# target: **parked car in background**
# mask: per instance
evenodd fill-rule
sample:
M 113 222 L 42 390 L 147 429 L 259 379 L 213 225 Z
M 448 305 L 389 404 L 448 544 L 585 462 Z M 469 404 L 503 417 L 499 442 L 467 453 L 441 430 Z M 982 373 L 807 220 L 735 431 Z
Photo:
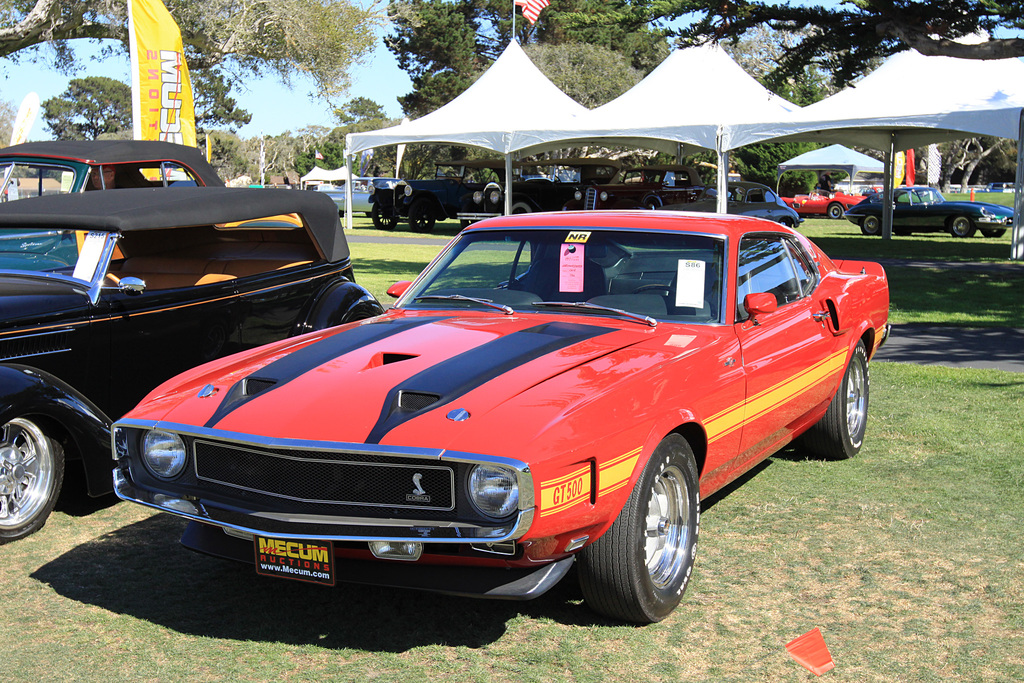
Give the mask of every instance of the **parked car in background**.
M 728 196 L 727 213 L 765 219 L 790 227 L 797 227 L 804 219 L 770 188 L 762 184 L 746 181 L 733 181 L 728 183 Z M 717 212 L 717 190 L 713 188 L 706 188 L 698 199 L 692 202 L 665 206 L 664 210 L 710 212 Z
M 843 217 L 847 209 L 859 203 L 865 199 L 865 195 L 859 194 L 848 194 L 840 191 L 826 194 L 814 192 L 810 194 L 796 195 L 790 198 L 781 196 L 782 201 L 795 210 L 801 217 L 814 216 L 826 216 L 832 219 L 839 219 Z
M 597 158 L 565 158 L 513 163 L 513 170 L 517 174 L 512 186 L 511 214 L 559 210 L 588 187 L 601 185 L 610 182 L 621 167 L 617 161 Z M 477 220 L 504 215 L 506 186 L 500 182 L 490 182 L 483 188 L 464 195 L 458 218 L 466 225 Z
M 1015 183 L 1011 182 L 1001 182 L 999 183 L 989 183 L 986 187 L 984 191 L 987 192 L 999 193 L 1006 192 L 1015 192 Z
M 382 306 L 354 281 L 347 246 L 334 205 L 327 197 L 308 192 L 198 187 L 62 194 L 0 204 L 0 505 L 0 544 L 31 534 L 44 524 L 61 490 L 67 461 L 81 461 L 89 494 L 96 496 L 112 491 L 109 425 L 161 382 L 189 368 L 229 354 L 306 332 L 379 314 Z
M 658 209 L 665 205 L 695 201 L 701 196 L 704 186 L 698 171 L 694 167 L 674 165 L 651 165 L 624 170 L 619 176 L 601 187 L 587 187 L 564 206 L 564 210 L 627 209 L 635 208 Z
M 464 196 L 477 190 L 481 190 L 489 183 L 504 184 L 504 159 L 484 159 L 479 160 L 465 160 L 437 163 L 433 179 L 421 180 L 398 180 L 392 189 L 376 188 L 371 198 L 371 213 L 376 229 L 392 230 L 400 220 L 407 219 L 411 230 L 418 232 L 431 232 L 436 222 L 457 218 Z
M 984 237 L 1001 237 L 1012 223 L 1013 209 L 1005 206 L 981 202 L 959 201 L 947 201 L 936 189 L 926 186 L 897 187 L 894 192 L 893 229 L 896 234 L 906 235 L 915 232 L 947 232 L 956 237 L 972 237 L 979 229 Z M 859 226 L 864 235 L 882 235 L 882 212 L 884 195 L 879 193 L 871 196 L 846 211 L 846 218 Z
M 31 142 L 0 149 L 0 202 L 36 196 L 74 193 L 90 190 L 182 186 L 224 186 L 223 182 L 198 149 L 167 142 L 152 141 L 99 140 L 95 141 L 55 141 Z
M 614 619 L 648 624 L 666 618 L 680 601 L 694 566 L 701 502 L 798 437 L 809 450 L 830 458 L 851 457 L 864 443 L 870 389 L 868 363 L 887 335 L 888 288 L 883 268 L 870 262 L 834 262 L 798 232 L 749 218 L 646 211 L 526 213 L 478 222 L 461 232 L 415 281 L 391 287 L 399 300 L 385 316 L 308 335 L 205 365 L 164 384 L 112 427 L 116 490 L 120 497 L 190 520 L 181 542 L 190 549 L 246 563 L 260 574 L 316 583 L 356 582 L 495 598 L 528 599 L 544 594 L 574 566 L 589 607 Z
M 368 217 L 372 217 L 372 206 L 370 198 L 376 188 L 392 188 L 399 180 L 394 178 L 355 177 L 352 182 L 353 206 L 353 213 L 362 213 Z M 316 191 L 324 193 L 334 201 L 339 211 L 339 215 L 344 214 L 346 203 L 346 193 L 345 184 L 338 186 L 332 184 L 324 183 L 312 188 Z

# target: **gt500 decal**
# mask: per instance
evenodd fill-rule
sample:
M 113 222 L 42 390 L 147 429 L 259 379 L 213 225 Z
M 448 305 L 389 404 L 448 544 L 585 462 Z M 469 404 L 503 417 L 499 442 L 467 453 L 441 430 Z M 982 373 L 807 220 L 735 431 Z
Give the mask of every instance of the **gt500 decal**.
M 542 483 L 540 492 L 541 508 L 540 516 L 542 517 L 562 511 L 584 500 L 589 500 L 591 492 L 590 466 L 583 466 L 577 470 L 556 479 Z

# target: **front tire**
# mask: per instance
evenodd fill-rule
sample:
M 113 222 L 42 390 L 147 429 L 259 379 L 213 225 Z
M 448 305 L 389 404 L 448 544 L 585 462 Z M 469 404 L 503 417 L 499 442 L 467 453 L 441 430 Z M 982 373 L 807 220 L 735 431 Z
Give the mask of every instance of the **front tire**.
M 409 212 L 409 223 L 410 227 L 414 232 L 425 233 L 432 231 L 436 220 L 429 200 L 425 198 L 421 198 L 414 201 L 410 207 Z
M 52 511 L 61 489 L 64 475 L 64 455 L 60 444 L 46 436 L 45 432 L 36 423 L 24 418 L 15 418 L 0 427 L 0 545 L 30 535 L 41 528 Z
M 976 233 L 976 228 L 972 220 L 966 216 L 956 216 L 949 222 L 949 230 L 952 236 L 962 238 L 972 237 Z
M 375 203 L 372 208 L 371 213 L 371 218 L 376 229 L 389 231 L 393 230 L 398 224 L 398 216 L 383 216 L 380 205 Z
M 844 210 L 843 206 L 839 203 L 834 202 L 834 203 L 829 204 L 826 211 L 828 218 L 833 219 L 841 219 L 844 215 Z
M 982 228 L 980 231 L 983 236 L 987 238 L 997 238 L 1001 237 L 1006 233 L 1006 229 L 988 229 Z
M 834 460 L 847 459 L 857 454 L 862 446 L 866 427 L 869 401 L 870 381 L 868 362 L 865 346 L 861 340 L 855 348 L 840 384 L 824 416 L 804 436 L 803 440 L 808 449 L 825 458 Z
M 867 236 L 877 236 L 881 234 L 882 230 L 882 226 L 880 217 L 868 215 L 863 218 L 860 223 L 861 233 Z
M 699 526 L 700 507 L 698 474 L 692 451 L 687 441 L 679 435 L 671 434 L 660 443 L 649 460 L 629 498 L 613 524 L 603 536 L 580 552 L 577 558 L 581 588 L 586 602 L 595 611 L 613 618 L 636 623 L 653 623 L 666 618 L 677 606 L 687 586 L 694 563 Z

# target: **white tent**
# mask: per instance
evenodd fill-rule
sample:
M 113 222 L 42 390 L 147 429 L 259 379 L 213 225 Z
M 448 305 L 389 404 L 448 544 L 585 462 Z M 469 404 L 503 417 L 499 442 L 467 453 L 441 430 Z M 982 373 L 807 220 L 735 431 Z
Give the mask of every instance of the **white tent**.
M 675 51 L 643 80 L 618 98 L 581 116 L 565 119 L 550 117 L 542 126 L 532 129 L 521 126 L 512 134 L 511 149 L 529 153 L 560 146 L 591 144 L 635 146 L 681 155 L 684 149 L 695 147 L 719 152 L 718 186 L 723 191 L 725 187 L 728 161 L 725 155 L 728 127 L 736 123 L 783 119 L 800 108 L 772 93 L 747 73 L 717 44 L 709 44 Z M 727 193 L 719 191 L 723 213 Z
M 835 144 L 827 147 L 807 152 L 777 165 L 777 182 L 786 171 L 806 170 L 811 171 L 841 171 L 848 174 L 852 192 L 852 183 L 856 175 L 863 173 L 872 173 L 881 174 L 885 171 L 883 162 L 839 144 Z
M 892 56 L 876 70 L 851 87 L 786 117 L 730 125 L 729 148 L 770 140 L 809 140 L 823 142 L 842 142 L 875 148 L 886 152 L 886 192 L 888 209 L 883 220 L 885 236 L 891 235 L 891 201 L 892 193 L 891 160 L 895 151 L 977 135 L 1018 138 L 1018 168 L 1012 255 L 1016 259 L 1024 259 L 1024 233 L 1021 216 L 1024 200 L 1021 190 L 1024 170 L 1024 63 L 1019 59 L 989 60 L 982 61 L 943 57 L 926 57 L 912 50 Z
M 519 128 L 542 128 L 549 119 L 568 120 L 589 111 L 564 93 L 540 72 L 516 41 L 512 41 L 499 57 L 473 85 L 446 105 L 420 118 L 401 125 L 375 131 L 347 134 L 346 139 L 346 160 L 350 164 L 352 155 L 370 148 L 407 143 L 447 143 L 479 147 L 504 154 L 506 158 L 506 201 L 510 202 L 511 162 L 510 135 Z M 351 228 L 351 214 L 346 212 L 346 226 Z
M 310 182 L 328 182 L 347 181 L 349 177 L 349 170 L 345 167 L 331 170 L 327 170 L 315 165 L 313 169 L 308 173 L 300 178 L 300 182 L 304 185 Z

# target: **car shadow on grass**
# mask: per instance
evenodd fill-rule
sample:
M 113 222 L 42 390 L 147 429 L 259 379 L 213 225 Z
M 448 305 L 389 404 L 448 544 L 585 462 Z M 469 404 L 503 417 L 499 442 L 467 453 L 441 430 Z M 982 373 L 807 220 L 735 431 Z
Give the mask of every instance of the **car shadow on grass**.
M 257 575 L 252 567 L 195 553 L 180 546 L 178 540 L 187 522 L 171 515 L 158 514 L 78 546 L 34 571 L 31 576 L 66 598 L 195 636 L 398 653 L 426 645 L 440 644 L 475 648 L 490 645 L 503 636 L 510 621 L 522 616 L 578 626 L 617 625 L 586 609 L 572 574 L 545 595 L 528 602 L 482 600 L 409 590 L 339 583 L 334 589 Z

